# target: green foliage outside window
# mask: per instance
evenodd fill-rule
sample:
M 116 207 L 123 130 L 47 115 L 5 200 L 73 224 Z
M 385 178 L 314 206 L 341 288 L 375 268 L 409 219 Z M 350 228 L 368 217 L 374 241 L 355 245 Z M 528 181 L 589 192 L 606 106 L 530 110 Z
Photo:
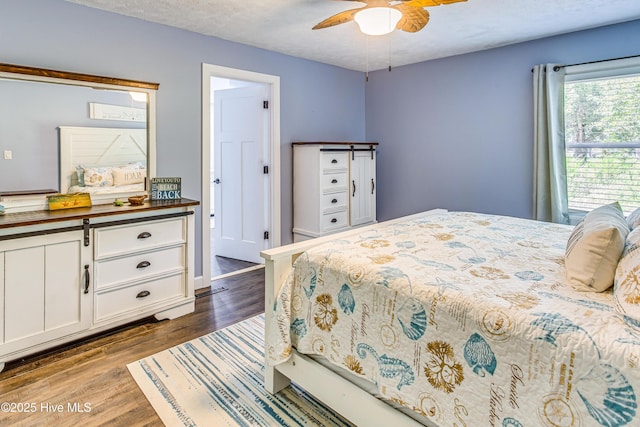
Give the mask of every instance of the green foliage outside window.
M 640 76 L 627 77 L 565 83 L 565 128 L 566 158 L 569 204 L 569 208 L 588 211 L 602 204 L 619 200 L 626 214 L 640 205 Z

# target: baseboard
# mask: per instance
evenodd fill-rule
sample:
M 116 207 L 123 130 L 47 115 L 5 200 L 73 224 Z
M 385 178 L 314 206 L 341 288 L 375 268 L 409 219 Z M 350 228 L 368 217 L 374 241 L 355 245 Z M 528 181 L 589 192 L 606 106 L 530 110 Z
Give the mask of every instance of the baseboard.
M 239 270 L 234 271 L 224 274 L 218 276 L 212 277 L 211 281 L 213 282 L 217 280 L 225 279 L 233 276 L 250 272 L 256 270 L 265 268 L 265 264 L 259 264 Z
M 202 276 L 199 276 L 194 278 L 194 289 L 196 290 L 211 286 L 210 285 L 209 283 L 208 283 L 205 284 Z
M 265 264 L 258 264 L 253 266 L 214 277 L 211 280 L 211 282 L 218 280 L 225 279 L 236 275 L 245 273 L 259 269 L 265 268 Z M 204 288 L 210 287 L 211 283 L 205 283 L 202 276 L 194 277 L 194 290 L 198 290 Z

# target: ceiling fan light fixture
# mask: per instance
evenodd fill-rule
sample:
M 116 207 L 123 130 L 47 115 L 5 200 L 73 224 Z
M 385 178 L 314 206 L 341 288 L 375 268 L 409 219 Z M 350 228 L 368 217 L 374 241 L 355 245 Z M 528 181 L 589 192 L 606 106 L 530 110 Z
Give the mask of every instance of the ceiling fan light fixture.
M 366 8 L 356 13 L 354 19 L 363 33 L 369 35 L 382 35 L 390 33 L 394 30 L 402 15 L 400 11 L 394 8 L 386 7 L 372 7 L 370 8 Z

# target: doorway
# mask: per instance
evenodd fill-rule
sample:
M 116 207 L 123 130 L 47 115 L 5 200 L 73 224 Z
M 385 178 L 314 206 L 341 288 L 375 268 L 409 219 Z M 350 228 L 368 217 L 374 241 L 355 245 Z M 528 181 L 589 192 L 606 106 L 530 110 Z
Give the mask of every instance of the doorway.
M 201 287 L 206 287 L 214 280 L 261 267 L 263 262 L 259 251 L 280 245 L 279 106 L 279 77 L 211 65 L 203 63 L 203 98 L 202 181 L 203 185 L 202 204 L 203 279 Z

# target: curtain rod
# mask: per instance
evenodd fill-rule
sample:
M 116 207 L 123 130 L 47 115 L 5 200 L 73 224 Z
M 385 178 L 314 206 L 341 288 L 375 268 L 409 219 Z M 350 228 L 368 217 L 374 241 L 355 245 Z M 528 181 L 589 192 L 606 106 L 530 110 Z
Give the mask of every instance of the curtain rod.
M 618 60 L 634 58 L 640 57 L 640 55 L 633 55 L 629 56 L 600 60 L 592 61 L 580 63 L 564 65 L 560 65 L 554 66 L 554 71 L 559 71 L 559 69 L 571 66 L 585 65 L 589 64 L 593 64 L 611 61 Z
M 627 59 L 640 57 L 640 55 L 632 55 L 630 56 L 620 57 L 601 60 L 592 61 L 580 63 L 563 65 L 558 65 L 554 66 L 554 71 L 558 71 L 563 68 L 571 66 L 585 65 L 589 64 L 593 64 L 617 60 Z M 533 72 L 534 70 L 532 67 L 531 71 Z

